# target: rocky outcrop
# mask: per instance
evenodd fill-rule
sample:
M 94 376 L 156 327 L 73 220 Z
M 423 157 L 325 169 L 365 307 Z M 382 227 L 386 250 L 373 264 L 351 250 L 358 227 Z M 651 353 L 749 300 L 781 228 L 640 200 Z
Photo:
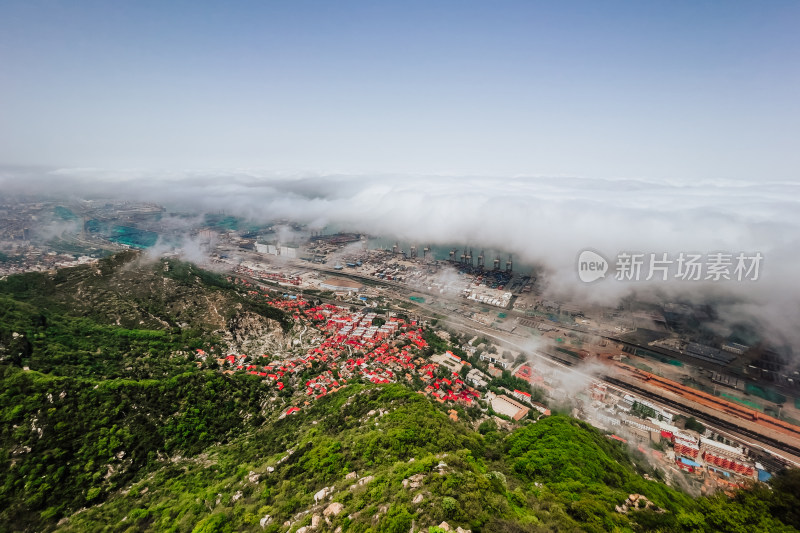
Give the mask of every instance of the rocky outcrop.
M 323 515 L 326 517 L 332 516 L 336 516 L 341 513 L 344 508 L 344 505 L 338 502 L 334 502 L 327 506 L 325 510 L 323 511 Z
M 615 509 L 618 513 L 627 514 L 629 510 L 642 510 L 646 509 L 661 513 L 665 512 L 664 510 L 659 508 L 643 495 L 639 494 L 630 494 L 629 496 L 623 504 L 615 506 Z
M 325 487 L 317 492 L 314 497 L 315 504 L 318 504 L 328 497 L 333 491 L 333 487 Z
M 283 351 L 286 341 L 285 335 L 278 321 L 266 318 L 251 312 L 240 312 L 228 321 L 226 333 L 224 339 L 228 346 L 229 353 L 257 354 L 269 354 Z
M 419 488 L 421 486 L 424 479 L 424 474 L 418 473 L 407 478 L 402 481 L 402 487 L 414 490 L 413 489 Z

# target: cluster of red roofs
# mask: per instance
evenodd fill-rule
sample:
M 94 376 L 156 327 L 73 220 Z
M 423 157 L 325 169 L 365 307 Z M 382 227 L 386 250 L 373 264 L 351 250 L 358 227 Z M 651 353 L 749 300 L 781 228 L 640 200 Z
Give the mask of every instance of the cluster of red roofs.
M 217 360 L 226 372 L 243 371 L 264 378 L 266 383 L 272 383 L 281 391 L 284 387 L 284 379 L 314 368 L 322 368 L 321 372 L 306 382 L 306 406 L 310 400 L 318 399 L 345 386 L 348 381 L 357 375 L 373 383 L 391 383 L 402 379 L 411 380 L 413 374 L 417 374 L 428 384 L 424 392 L 441 402 L 450 401 L 468 405 L 481 396 L 479 392 L 465 384 L 456 372 L 450 377 L 436 377 L 439 365 L 421 357 L 420 351 L 428 346 L 423 336 L 423 330 L 415 322 L 393 317 L 370 339 L 359 333 L 369 324 L 369 315 L 359 312 L 352 312 L 347 308 L 329 304 L 315 306 L 306 300 L 296 297 L 276 297 L 245 279 L 229 278 L 233 282 L 244 287 L 250 297 L 263 299 L 270 305 L 289 313 L 295 321 L 312 325 L 325 336 L 324 340 L 301 357 L 273 362 L 268 354 L 259 355 L 262 362 L 255 362 L 254 357 L 238 354 L 229 355 Z M 294 406 L 285 411 L 287 415 L 300 411 L 299 407 Z M 206 355 L 203 350 L 196 350 L 201 357 Z

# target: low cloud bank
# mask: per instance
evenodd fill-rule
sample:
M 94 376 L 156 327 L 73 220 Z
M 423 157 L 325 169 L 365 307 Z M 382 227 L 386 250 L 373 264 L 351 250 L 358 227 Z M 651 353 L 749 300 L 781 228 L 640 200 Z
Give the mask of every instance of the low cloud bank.
M 316 229 L 332 224 L 341 229 L 367 232 L 423 244 L 446 245 L 457 243 L 512 252 L 516 264 L 538 265 L 543 270 L 547 293 L 555 298 L 611 305 L 632 292 L 664 300 L 714 302 L 721 319 L 719 327 L 744 320 L 787 342 L 800 339 L 795 327 L 800 321 L 800 287 L 795 273 L 800 255 L 800 183 L 759 181 L 670 182 L 626 179 L 593 179 L 569 177 L 518 177 L 359 175 L 286 175 L 247 171 L 156 173 L 141 171 L 116 172 L 97 169 L 7 169 L 0 171 L 0 188 L 7 194 L 45 194 L 57 198 L 113 198 L 155 202 L 195 212 L 226 212 L 258 222 L 287 219 L 305 223 Z M 613 263 L 606 279 L 589 284 L 579 281 L 576 270 L 578 253 L 590 247 L 613 262 L 619 252 L 666 253 L 671 260 L 683 253 L 762 253 L 758 281 L 686 281 L 677 279 L 644 281 L 646 269 L 638 281 L 615 281 Z

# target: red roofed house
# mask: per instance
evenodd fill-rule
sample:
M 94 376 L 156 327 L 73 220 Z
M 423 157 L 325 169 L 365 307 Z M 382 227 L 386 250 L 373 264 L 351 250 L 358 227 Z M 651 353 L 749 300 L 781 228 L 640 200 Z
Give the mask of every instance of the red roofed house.
M 529 393 L 514 389 L 513 396 L 520 400 L 528 402 L 531 402 L 531 394 Z

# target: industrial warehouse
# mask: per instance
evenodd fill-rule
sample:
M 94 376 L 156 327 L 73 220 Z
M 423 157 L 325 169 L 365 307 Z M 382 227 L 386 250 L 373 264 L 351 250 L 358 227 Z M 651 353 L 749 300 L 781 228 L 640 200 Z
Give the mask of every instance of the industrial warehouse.
M 328 277 L 319 284 L 320 288 L 330 290 L 339 293 L 357 293 L 363 289 L 363 285 L 357 282 L 348 279 L 335 277 Z

